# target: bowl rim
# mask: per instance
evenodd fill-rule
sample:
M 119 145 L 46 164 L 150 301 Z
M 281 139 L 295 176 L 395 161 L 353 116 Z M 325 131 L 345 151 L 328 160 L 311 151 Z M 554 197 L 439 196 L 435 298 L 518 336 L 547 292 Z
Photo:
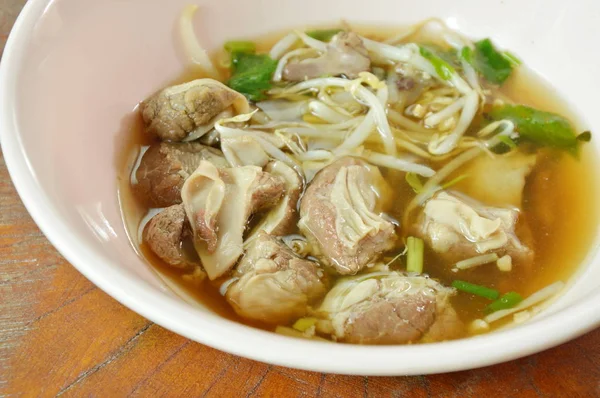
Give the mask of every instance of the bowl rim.
M 53 0 L 29 0 L 16 21 L 6 44 L 0 67 L 0 141 L 6 164 L 15 187 L 30 215 L 54 247 L 80 272 L 102 290 L 130 309 L 155 323 L 190 339 L 229 353 L 272 364 L 307 370 L 330 373 L 364 375 L 418 375 L 463 370 L 490 365 L 522 357 L 555 346 L 587 332 L 600 325 L 600 292 L 589 293 L 577 303 L 563 308 L 548 316 L 508 329 L 469 338 L 445 342 L 413 345 L 381 346 L 365 346 L 327 343 L 292 338 L 252 328 L 220 317 L 211 313 L 201 313 L 190 305 L 165 293 L 159 293 L 149 284 L 119 269 L 119 264 L 114 262 L 110 265 L 89 245 L 84 242 L 73 244 L 79 238 L 70 230 L 66 221 L 61 219 L 57 210 L 40 185 L 23 146 L 14 108 L 18 90 L 18 78 L 23 55 L 21 47 L 26 45 L 35 24 Z M 593 261 L 597 263 L 600 256 L 597 252 Z

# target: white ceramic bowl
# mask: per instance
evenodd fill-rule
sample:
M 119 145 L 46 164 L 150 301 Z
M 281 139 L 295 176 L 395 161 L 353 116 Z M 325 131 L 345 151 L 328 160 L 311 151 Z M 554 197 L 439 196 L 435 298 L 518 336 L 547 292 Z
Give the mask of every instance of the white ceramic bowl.
M 182 69 L 174 26 L 181 8 L 191 0 L 30 0 L 16 23 L 5 50 L 0 73 L 0 115 L 2 148 L 13 180 L 27 208 L 47 237 L 76 268 L 110 295 L 141 315 L 179 334 L 221 350 L 262 361 L 297 368 L 338 373 L 374 375 L 401 375 L 445 372 L 483 366 L 534 353 L 585 333 L 600 324 L 600 261 L 591 254 L 566 294 L 539 316 L 522 326 L 463 340 L 425 345 L 372 347 L 302 341 L 254 329 L 220 318 L 198 304 L 189 304 L 173 293 L 135 253 L 126 237 L 117 201 L 115 155 L 124 138 L 121 127 L 137 102 L 178 75 Z M 470 1 L 424 0 L 417 2 L 390 0 L 309 0 L 284 2 L 276 0 L 205 0 L 196 19 L 197 34 L 207 47 L 217 47 L 226 39 L 250 36 L 300 25 L 333 22 L 342 18 L 361 23 L 406 24 L 436 15 L 471 37 L 492 37 L 499 44 L 516 52 L 524 62 L 551 82 L 567 100 L 573 104 L 585 123 L 600 133 L 597 93 L 600 89 L 600 53 L 594 49 L 599 41 L 600 2 L 590 1 L 539 0 L 535 1 L 507 0 Z

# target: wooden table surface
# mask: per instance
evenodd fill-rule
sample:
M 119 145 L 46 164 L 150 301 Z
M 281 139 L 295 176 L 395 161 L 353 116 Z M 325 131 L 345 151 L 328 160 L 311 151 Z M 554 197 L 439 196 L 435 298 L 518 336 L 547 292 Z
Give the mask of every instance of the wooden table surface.
M 385 397 L 390 396 L 443 397 L 600 397 L 600 329 L 569 343 L 536 355 L 499 365 L 476 370 L 441 375 L 410 377 L 354 377 L 322 374 L 267 365 L 220 352 L 172 333 L 125 308 L 88 281 L 52 247 L 30 218 L 13 188 L 2 157 L 0 157 L 0 396 L 82 396 L 115 397 L 125 396 L 178 397 L 212 396 L 217 397 L 260 396 Z M 24 0 L 0 0 L 0 53 L 8 31 Z

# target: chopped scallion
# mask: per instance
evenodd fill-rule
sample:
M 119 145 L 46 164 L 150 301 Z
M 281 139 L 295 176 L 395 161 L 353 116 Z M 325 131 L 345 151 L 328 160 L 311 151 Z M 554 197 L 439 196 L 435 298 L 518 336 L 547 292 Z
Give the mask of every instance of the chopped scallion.
M 578 141 L 573 127 L 569 120 L 557 114 L 539 110 L 523 105 L 505 105 L 503 106 L 495 107 L 490 111 L 488 115 L 493 120 L 500 120 L 507 119 L 513 122 L 519 134 L 519 139 L 525 140 L 538 145 L 567 149 L 576 154 L 578 147 Z
M 227 84 L 231 88 L 243 94 L 249 99 L 253 101 L 258 101 L 265 98 L 264 92 L 272 87 L 271 78 L 277 66 L 277 61 L 270 58 L 268 54 L 253 54 L 236 51 L 232 53 L 232 74 Z
M 256 49 L 255 43 L 248 41 L 229 41 L 224 44 L 224 49 L 230 53 L 238 52 L 241 53 L 255 53 Z
M 310 37 L 320 41 L 327 42 L 331 40 L 336 34 L 342 31 L 342 29 L 336 28 L 332 29 L 319 29 L 306 31 L 305 33 Z
M 502 56 L 510 62 L 514 66 L 518 66 L 522 64 L 522 61 L 516 56 L 510 52 L 508 51 L 504 51 L 502 54 Z
M 463 59 L 470 64 L 473 64 L 473 52 L 472 48 L 471 48 L 467 46 L 463 47 L 460 54 Z
M 460 291 L 468 293 L 482 297 L 492 300 L 496 300 L 500 295 L 498 291 L 487 287 L 470 283 L 465 281 L 459 280 L 455 280 L 452 284 L 453 287 Z
M 424 242 L 422 239 L 411 236 L 407 238 L 407 271 L 410 272 L 419 273 L 419 274 L 423 272 L 423 264 Z
M 519 304 L 523 299 L 518 293 L 514 292 L 508 292 L 498 299 L 488 305 L 485 310 L 488 314 L 499 310 L 508 309 L 512 308 Z
M 514 65 L 514 61 L 507 58 L 505 52 L 501 52 L 497 50 L 489 39 L 484 39 L 475 43 L 474 42 L 475 48 L 472 65 L 478 72 L 482 74 L 485 79 L 492 83 L 501 85 L 511 74 Z
M 497 311 L 485 316 L 484 320 L 489 323 L 494 322 L 514 313 L 519 312 L 546 300 L 559 293 L 564 288 L 565 284 L 561 281 L 558 281 L 534 293 L 512 308 Z
M 450 80 L 454 73 L 455 73 L 455 69 L 447 62 L 439 56 L 435 54 L 429 49 L 423 46 L 419 46 L 420 54 L 431 63 L 439 77 L 443 80 Z

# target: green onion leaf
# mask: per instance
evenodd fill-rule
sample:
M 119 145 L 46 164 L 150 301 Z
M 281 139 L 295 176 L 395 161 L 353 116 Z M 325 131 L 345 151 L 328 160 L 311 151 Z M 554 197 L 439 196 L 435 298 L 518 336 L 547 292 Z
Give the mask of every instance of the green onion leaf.
M 526 140 L 538 145 L 570 150 L 577 152 L 577 139 L 574 129 L 569 121 L 563 117 L 557 114 L 538 110 L 524 105 L 503 105 L 505 106 L 493 108 L 488 115 L 495 120 L 501 120 L 506 119 L 510 120 L 514 123 L 519 134 L 520 139 Z
M 460 53 L 462 58 L 467 62 L 472 65 L 473 63 L 473 51 L 470 47 L 466 46 L 462 48 L 461 53 Z
M 420 54 L 425 58 L 432 64 L 438 75 L 441 79 L 446 80 L 450 80 L 452 76 L 455 72 L 455 69 L 447 62 L 428 48 L 423 46 L 419 46 Z
M 264 92 L 272 87 L 271 79 L 277 65 L 277 61 L 270 58 L 268 54 L 251 54 L 240 52 L 234 52 L 232 55 L 232 74 L 227 84 L 231 88 L 245 95 L 249 100 L 258 101 L 265 98 Z
M 499 293 L 497 290 L 460 280 L 456 280 L 452 282 L 452 286 L 458 290 L 468 293 L 486 298 L 491 300 L 495 300 L 499 297 Z
M 488 38 L 475 43 L 475 48 L 474 50 L 469 47 L 464 47 L 461 51 L 461 57 L 470 64 L 487 80 L 492 83 L 500 85 L 509 77 L 512 72 L 513 67 L 518 59 L 507 52 L 499 52 Z M 507 58 L 512 56 L 511 61 Z
M 576 137 L 578 141 L 585 142 L 590 142 L 592 137 L 591 132 L 589 131 L 584 131 L 584 132 L 580 134 Z
M 495 84 L 501 84 L 511 75 L 513 66 L 512 63 L 505 58 L 502 53 L 498 52 L 493 45 L 490 39 L 485 39 L 475 43 L 475 63 L 474 67 L 483 75 L 485 79 Z
M 420 179 L 419 176 L 415 173 L 408 172 L 405 176 L 406 181 L 416 194 L 422 193 L 423 189 L 423 184 Z
M 518 66 L 522 64 L 522 61 L 516 56 L 510 52 L 509 51 L 505 51 L 501 54 L 514 66 Z
M 410 236 L 407 239 L 407 272 L 422 273 L 423 271 L 423 262 L 424 242 L 422 239 Z
M 456 71 L 462 70 L 462 66 L 460 60 L 460 55 L 458 51 L 453 48 L 448 49 L 434 43 L 428 43 L 422 44 L 420 46 L 434 55 L 438 57 L 452 67 Z
M 487 306 L 485 310 L 486 313 L 491 313 L 500 310 L 513 308 L 524 299 L 518 293 L 514 292 L 508 292 L 498 299 L 494 301 Z
M 325 42 L 327 42 L 331 40 L 336 34 L 342 31 L 343 30 L 338 28 L 336 29 L 322 29 L 310 30 L 305 32 L 309 37 Z
M 224 48 L 227 52 L 232 53 L 248 53 L 252 54 L 256 52 L 256 46 L 254 42 L 248 41 L 229 41 L 224 44 Z

